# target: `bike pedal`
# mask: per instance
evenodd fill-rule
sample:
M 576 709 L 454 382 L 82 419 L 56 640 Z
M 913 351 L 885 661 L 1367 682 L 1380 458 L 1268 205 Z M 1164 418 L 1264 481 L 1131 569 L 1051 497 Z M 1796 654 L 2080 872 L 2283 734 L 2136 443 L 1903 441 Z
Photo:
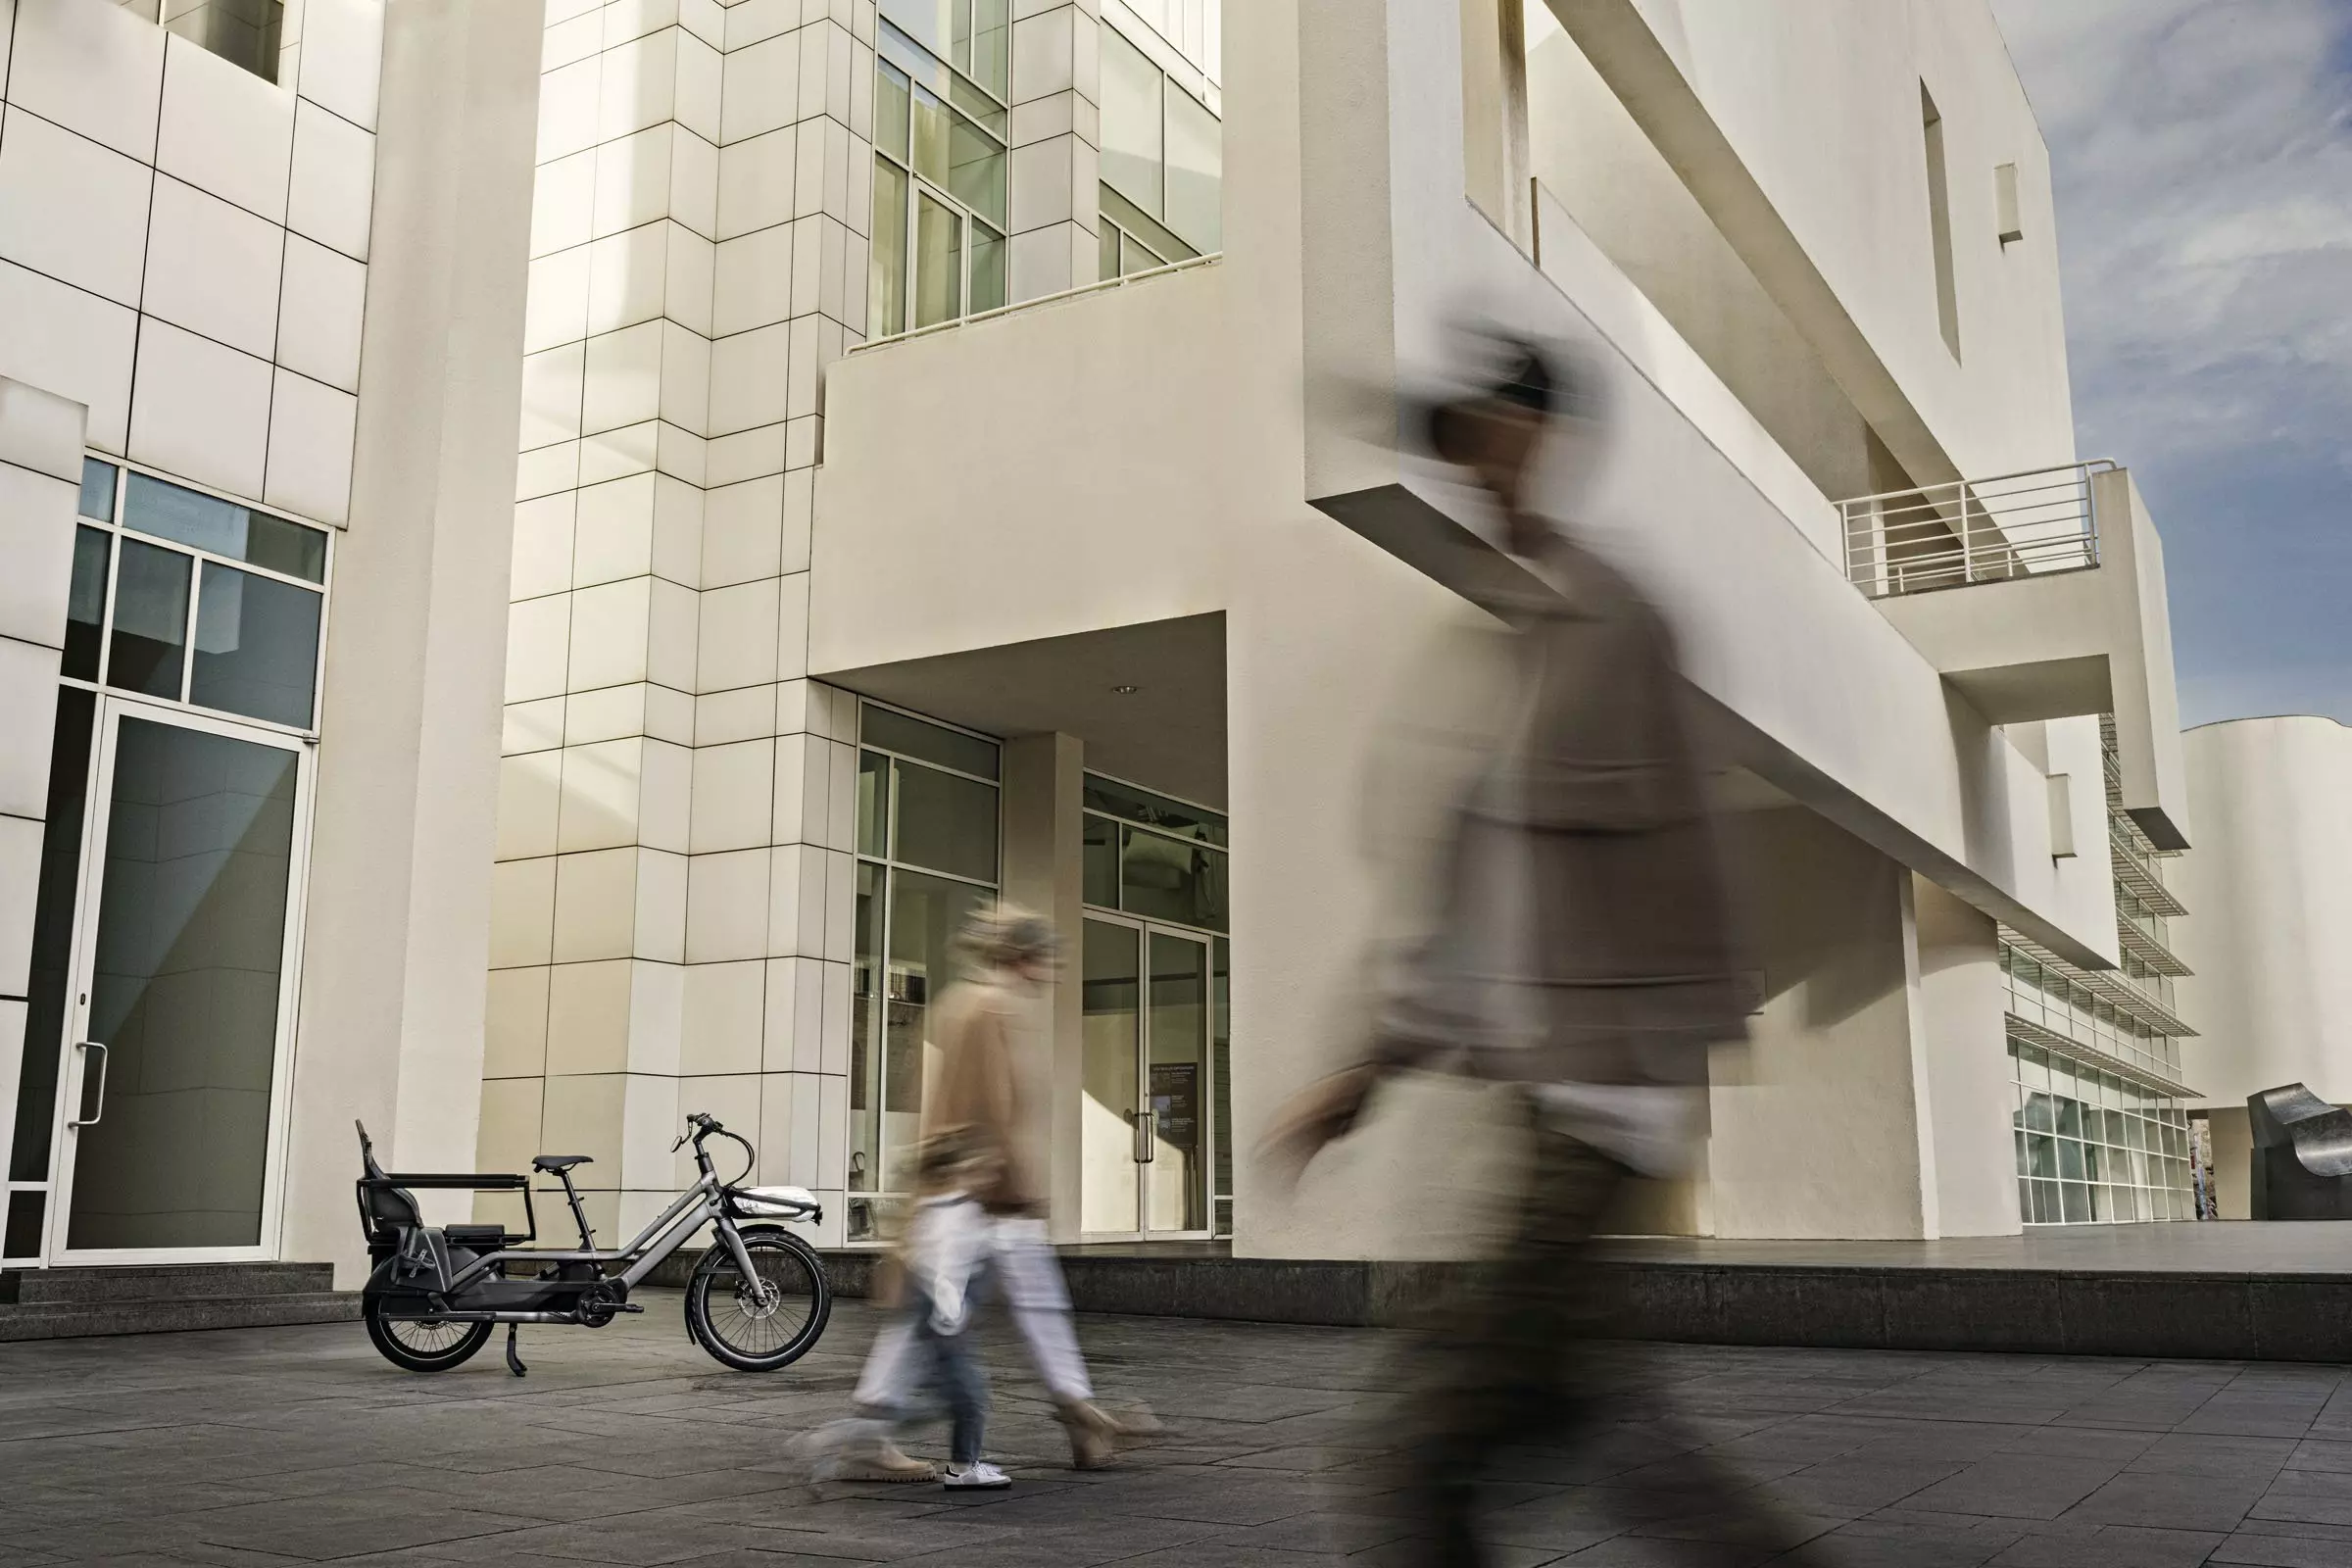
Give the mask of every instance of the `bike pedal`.
M 646 1310 L 644 1305 L 637 1303 L 618 1303 L 612 1309 L 617 1312 L 641 1313 Z

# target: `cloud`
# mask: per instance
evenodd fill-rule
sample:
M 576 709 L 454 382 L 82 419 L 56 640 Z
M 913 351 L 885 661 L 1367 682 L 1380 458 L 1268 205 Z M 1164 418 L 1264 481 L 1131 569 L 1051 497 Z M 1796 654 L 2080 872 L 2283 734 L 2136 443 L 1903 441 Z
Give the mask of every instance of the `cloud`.
M 2319 710 L 2352 721 L 2352 7 L 2339 0 L 1993 0 L 2052 154 L 2081 451 L 2132 464 L 2166 538 L 2186 723 L 2255 711 Z

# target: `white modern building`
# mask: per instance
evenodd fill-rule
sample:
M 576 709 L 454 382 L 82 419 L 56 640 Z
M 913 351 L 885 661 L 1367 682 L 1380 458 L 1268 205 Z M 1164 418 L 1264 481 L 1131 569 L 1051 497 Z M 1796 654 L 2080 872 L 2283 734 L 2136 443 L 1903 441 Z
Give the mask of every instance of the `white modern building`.
M 2248 1217 L 2248 1098 L 2298 1081 L 2332 1103 L 2352 1102 L 2352 731 L 2331 717 L 2289 715 L 2210 723 L 2186 732 L 2183 743 L 2200 827 L 2197 855 L 2184 858 L 2184 884 L 2200 917 L 2189 926 L 2187 952 L 2198 975 L 2182 983 L 2183 1005 L 2204 1022 L 2205 1037 L 2188 1050 L 2184 1065 L 2208 1107 L 2222 1218 Z
M 1641 1225 L 1721 1237 L 1966 1237 L 2046 1222 L 2186 1216 L 2185 1098 L 2163 860 L 2189 842 L 2158 537 L 2129 473 L 2074 448 L 2045 149 L 1983 0 L 1850 0 L 1799 9 L 1680 0 L 318 0 L 152 19 L 105 0 L 14 0 L 0 145 L 0 438 L 8 491 L 0 840 L 0 1055 L 13 1261 L 270 1257 L 356 1261 L 350 1120 L 365 1118 L 396 1167 L 520 1168 L 539 1150 L 586 1152 L 592 1218 L 630 1231 L 675 1189 L 678 1118 L 708 1109 L 759 1143 L 763 1175 L 821 1193 L 829 1244 L 868 1240 L 903 1180 L 927 1011 L 962 910 L 1001 896 L 1052 912 L 1072 956 L 1053 994 L 1055 1224 L 1067 1240 L 1229 1239 L 1244 1255 L 1370 1257 L 1461 1246 L 1495 1140 L 1480 1096 L 1424 1085 L 1287 1194 L 1260 1180 L 1249 1152 L 1274 1104 L 1353 1050 L 1367 946 L 1395 925 L 1426 801 L 1397 738 L 1464 733 L 1476 705 L 1438 655 L 1480 632 L 1454 584 L 1508 565 L 1454 474 L 1398 448 L 1399 411 L 1470 314 L 1569 343 L 1607 390 L 1611 438 L 1597 465 L 1560 463 L 1549 503 L 1641 576 L 1678 621 L 1769 1002 L 1716 1072 L 1705 1171 L 1648 1195 Z

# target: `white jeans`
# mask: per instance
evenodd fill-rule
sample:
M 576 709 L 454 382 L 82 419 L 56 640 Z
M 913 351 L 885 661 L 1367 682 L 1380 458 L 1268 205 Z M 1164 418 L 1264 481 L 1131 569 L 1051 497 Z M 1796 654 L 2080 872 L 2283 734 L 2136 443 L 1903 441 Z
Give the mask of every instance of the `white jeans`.
M 1094 1393 L 1075 1336 L 1066 1287 L 1043 1220 L 1009 1216 L 993 1221 L 990 1265 L 1040 1380 L 1057 1402 L 1091 1401 Z M 876 1408 L 899 1408 L 912 1392 L 906 1382 L 916 1364 L 913 1324 L 903 1315 L 886 1325 L 875 1340 L 854 1397 L 858 1405 Z

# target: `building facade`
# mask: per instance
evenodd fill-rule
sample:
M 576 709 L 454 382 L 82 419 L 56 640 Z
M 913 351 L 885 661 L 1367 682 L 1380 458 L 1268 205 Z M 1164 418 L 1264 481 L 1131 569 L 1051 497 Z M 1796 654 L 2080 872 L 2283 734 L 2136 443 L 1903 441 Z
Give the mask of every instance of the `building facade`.
M 1705 1170 L 1643 1195 L 1642 1226 L 1719 1236 L 1931 1238 L 2178 1213 L 2181 1076 L 2165 858 L 2188 845 L 2159 541 L 2129 473 L 2074 449 L 2045 151 L 1985 6 L 1858 0 L 1796 12 L 1634 0 L 552 0 L 538 8 L 338 0 L 157 19 L 99 0 L 15 0 L 0 174 L 0 375 L 27 582 L 7 626 L 9 719 L 42 754 L 11 760 L 0 994 L 15 1049 L 10 1259 L 361 1255 L 346 1204 L 354 1115 L 407 1167 L 520 1168 L 539 1150 L 576 1151 L 598 1228 L 630 1234 L 676 1190 L 679 1118 L 706 1109 L 755 1138 L 762 1176 L 819 1192 L 829 1245 L 871 1241 L 903 1188 L 927 1019 L 962 913 L 1000 897 L 1049 912 L 1069 948 L 1051 995 L 1054 1223 L 1062 1239 L 1227 1239 L 1242 1254 L 1353 1257 L 1456 1250 L 1478 1236 L 1484 1165 L 1508 1152 L 1485 1096 L 1423 1083 L 1290 1193 L 1259 1181 L 1250 1151 L 1282 1097 L 1356 1050 L 1367 953 L 1402 919 L 1444 772 L 1481 723 L 1464 651 L 1490 641 L 1456 586 L 1498 562 L 1475 500 L 1397 434 L 1468 317 L 1568 343 L 1608 397 L 1607 451 L 1556 468 L 1544 501 L 1640 577 L 1678 623 L 1767 1004 L 1715 1072 Z M 181 1151 L 133 1182 L 119 1140 Z

